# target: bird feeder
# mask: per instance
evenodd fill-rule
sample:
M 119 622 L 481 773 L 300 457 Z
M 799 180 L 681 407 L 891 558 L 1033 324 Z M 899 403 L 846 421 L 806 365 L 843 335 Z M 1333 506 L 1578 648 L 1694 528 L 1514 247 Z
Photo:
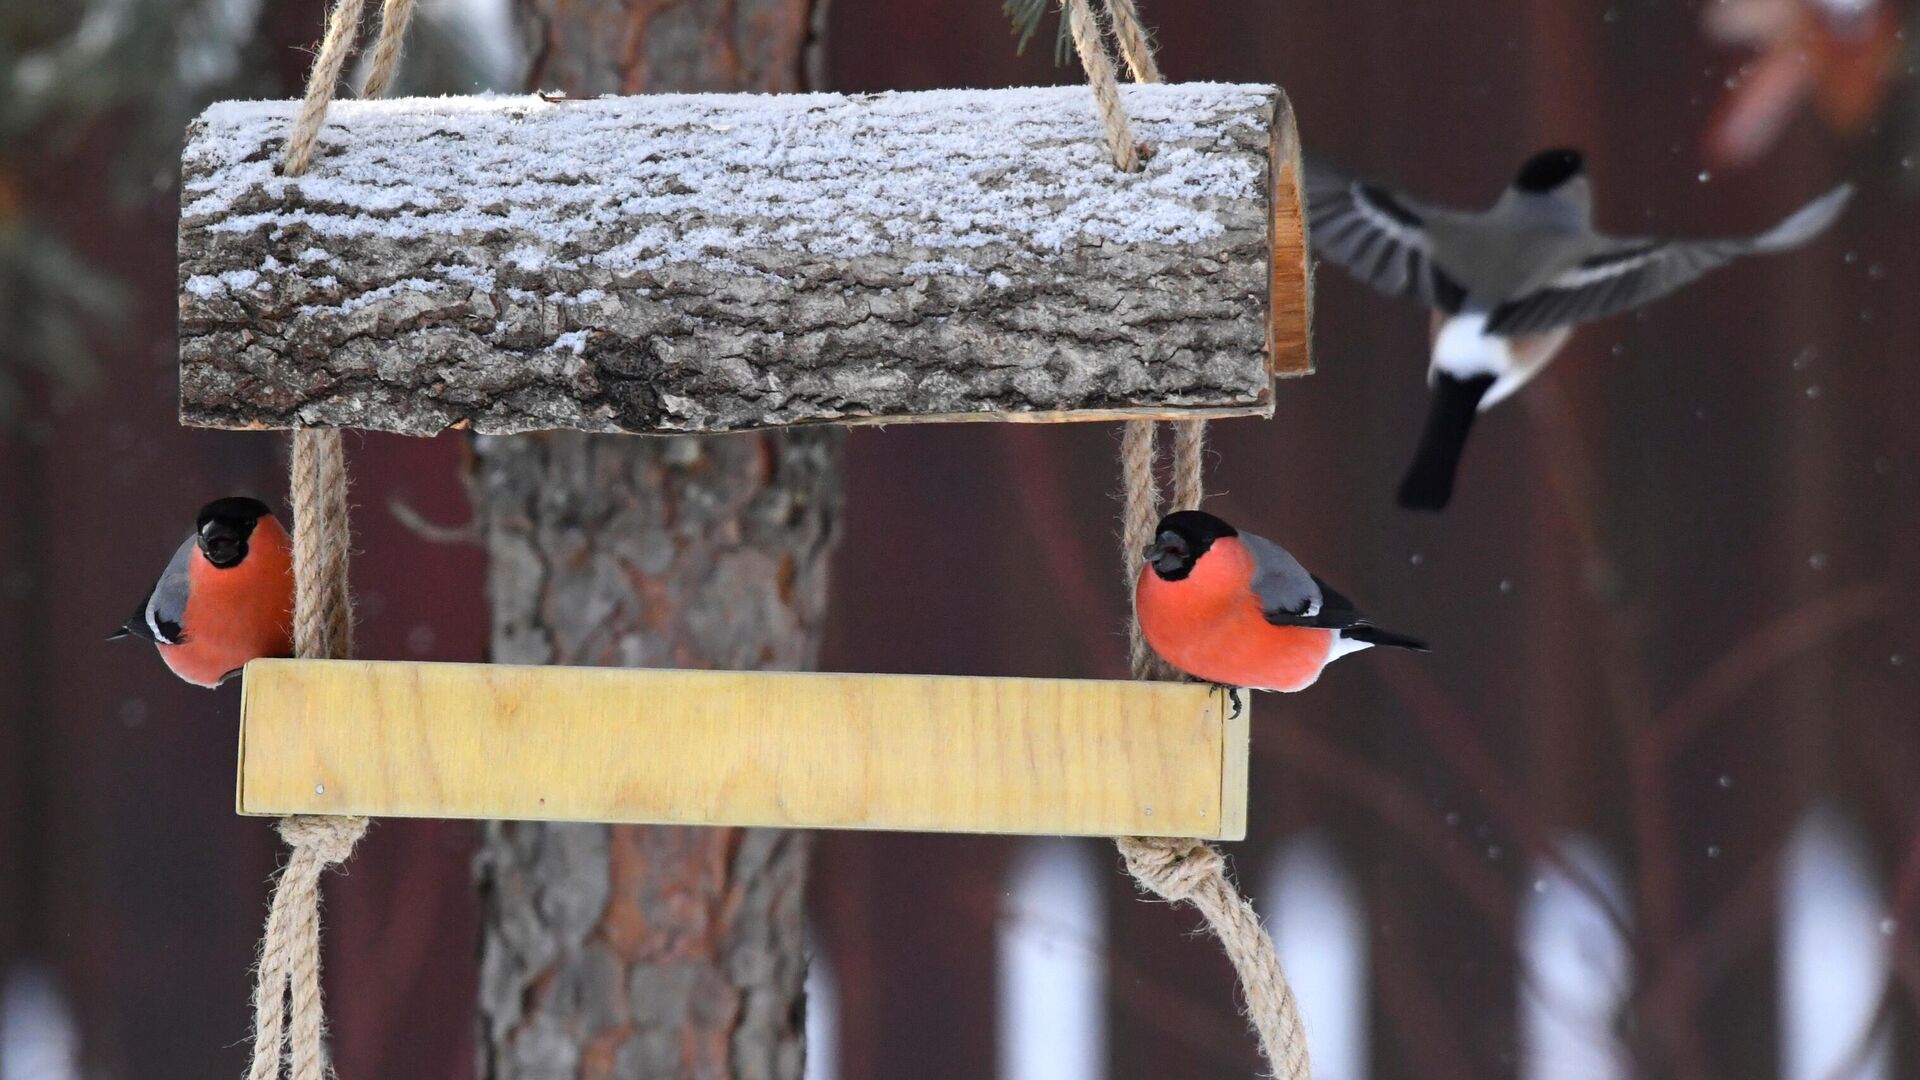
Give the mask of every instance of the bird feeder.
M 671 95 L 573 100 L 537 96 L 341 101 L 305 174 L 278 172 L 293 102 L 220 103 L 192 124 L 185 151 L 180 250 L 181 416 L 187 425 L 230 428 L 346 427 L 421 435 L 447 430 L 708 433 L 804 424 L 1270 417 L 1275 377 L 1308 372 L 1308 298 L 1297 139 L 1287 98 L 1273 85 L 1130 85 L 1123 97 L 1146 162 L 1138 172 L 1116 170 L 1080 87 L 855 95 Z M 278 659 L 246 668 L 237 806 L 243 813 L 543 819 L 1239 839 L 1245 832 L 1248 715 L 1212 687 L 1145 682 L 585 669 Z

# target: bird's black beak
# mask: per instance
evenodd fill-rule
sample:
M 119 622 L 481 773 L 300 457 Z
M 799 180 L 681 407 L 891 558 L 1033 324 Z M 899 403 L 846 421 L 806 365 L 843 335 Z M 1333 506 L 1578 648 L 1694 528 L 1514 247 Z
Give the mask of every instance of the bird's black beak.
M 1143 559 L 1163 577 L 1184 577 L 1184 569 L 1188 563 L 1190 548 L 1186 541 L 1175 533 L 1164 532 L 1145 548 L 1142 553 Z

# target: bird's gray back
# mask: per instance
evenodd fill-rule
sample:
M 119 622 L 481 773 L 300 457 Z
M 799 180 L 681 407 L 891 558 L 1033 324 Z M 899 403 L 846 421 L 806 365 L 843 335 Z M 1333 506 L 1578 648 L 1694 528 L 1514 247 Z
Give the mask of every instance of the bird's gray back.
M 1322 602 L 1321 590 L 1312 575 L 1288 552 L 1280 545 L 1263 537 L 1242 531 L 1239 537 L 1254 561 L 1253 589 L 1264 612 L 1297 615 L 1316 615 Z
M 182 625 L 189 594 L 189 568 L 196 541 L 191 533 L 177 550 L 158 580 L 148 603 L 146 612 L 148 624 L 158 635 L 163 624 L 177 626 Z
M 1464 286 L 1469 296 L 1465 308 L 1483 308 L 1533 291 L 1604 246 L 1577 209 L 1548 197 L 1510 194 L 1483 213 L 1433 221 L 1428 226 L 1437 263 Z

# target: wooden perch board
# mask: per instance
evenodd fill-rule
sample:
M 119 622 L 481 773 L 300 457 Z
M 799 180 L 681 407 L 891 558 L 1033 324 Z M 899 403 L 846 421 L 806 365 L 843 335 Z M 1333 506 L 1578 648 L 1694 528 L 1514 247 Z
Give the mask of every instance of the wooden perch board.
M 361 814 L 383 817 L 524 819 L 1040 834 L 1163 835 L 1240 840 L 1245 832 L 1249 714 L 1210 686 L 1169 683 L 840 674 L 683 671 L 350 661 L 258 660 L 245 670 L 237 806 L 242 814 Z
M 1126 106 L 1152 158 L 1134 175 L 1113 168 L 1086 87 L 845 95 L 665 95 L 561 101 L 505 96 L 334 102 L 310 172 L 282 178 L 276 165 L 296 102 L 216 103 L 187 130 L 179 246 L 182 421 L 212 427 L 344 426 L 426 435 L 459 425 L 494 434 L 558 428 L 605 432 L 712 432 L 807 423 L 1271 416 L 1273 375 L 1307 372 L 1309 303 L 1296 134 L 1285 94 L 1269 85 L 1180 84 L 1125 87 Z

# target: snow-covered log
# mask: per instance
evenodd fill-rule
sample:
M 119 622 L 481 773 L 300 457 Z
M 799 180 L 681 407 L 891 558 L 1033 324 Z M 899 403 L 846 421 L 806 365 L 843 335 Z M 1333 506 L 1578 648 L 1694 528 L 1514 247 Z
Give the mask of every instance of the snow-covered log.
M 179 252 L 182 420 L 214 427 L 346 426 L 425 435 L 464 424 L 480 431 L 712 432 L 789 424 L 1271 415 L 1272 376 L 1306 371 L 1308 301 L 1295 134 L 1287 98 L 1273 85 L 1184 84 L 1124 88 L 1136 135 L 1152 154 L 1138 174 L 1113 168 L 1085 87 L 854 95 L 667 95 L 563 101 L 517 96 L 335 102 L 310 171 L 287 179 L 275 167 L 294 110 L 291 102 L 217 103 L 190 126 L 185 154 Z

